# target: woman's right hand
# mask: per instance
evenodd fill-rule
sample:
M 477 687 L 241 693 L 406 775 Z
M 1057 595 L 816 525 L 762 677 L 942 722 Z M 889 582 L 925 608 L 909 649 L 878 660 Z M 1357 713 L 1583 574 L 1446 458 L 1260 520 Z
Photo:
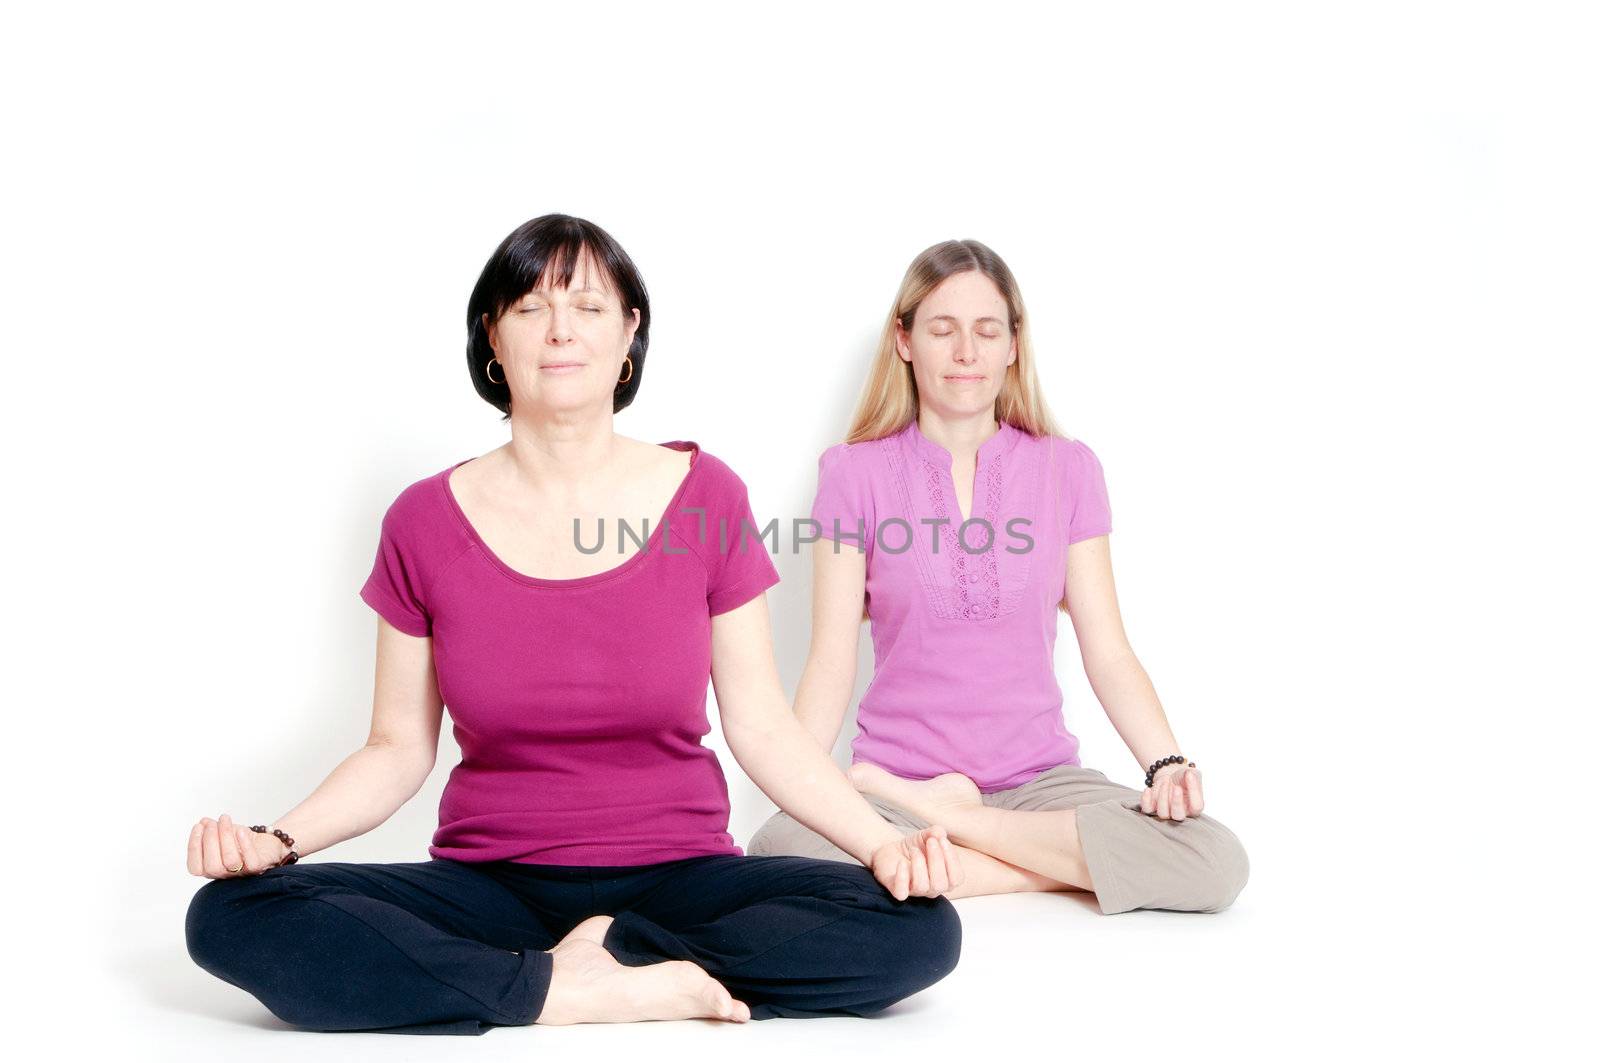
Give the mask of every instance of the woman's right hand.
M 259 873 L 277 865 L 285 854 L 284 845 L 275 835 L 251 831 L 247 826 L 235 824 L 226 813 L 217 819 L 203 818 L 194 826 L 189 837 L 187 864 L 190 874 L 216 879 L 242 877 Z
M 883 845 L 873 853 L 870 869 L 879 882 L 898 900 L 905 900 L 908 896 L 937 897 L 960 885 L 964 877 L 959 858 L 950 842 L 945 827 L 935 824 Z

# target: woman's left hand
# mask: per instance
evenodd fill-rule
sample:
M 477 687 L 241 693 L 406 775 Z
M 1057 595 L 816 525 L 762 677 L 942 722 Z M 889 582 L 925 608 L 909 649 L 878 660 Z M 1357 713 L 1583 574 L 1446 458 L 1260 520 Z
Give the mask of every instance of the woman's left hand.
M 1145 814 L 1153 814 L 1159 818 L 1181 821 L 1187 816 L 1201 813 L 1204 803 L 1199 768 L 1187 765 L 1171 764 L 1158 770 L 1152 785 L 1144 790 L 1141 800 L 1141 808 Z
M 963 876 L 959 860 L 943 826 L 934 825 L 904 836 L 899 841 L 884 844 L 873 855 L 870 869 L 879 882 L 898 900 L 904 900 L 909 896 L 938 897 L 961 883 Z

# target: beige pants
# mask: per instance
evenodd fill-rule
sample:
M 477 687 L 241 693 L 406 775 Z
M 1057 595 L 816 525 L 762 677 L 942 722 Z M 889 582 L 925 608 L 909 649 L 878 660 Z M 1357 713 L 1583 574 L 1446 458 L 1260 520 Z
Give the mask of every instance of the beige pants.
M 1143 908 L 1214 912 L 1228 907 L 1247 882 L 1249 866 L 1244 848 L 1233 833 L 1206 812 L 1177 822 L 1144 814 L 1140 808 L 1141 791 L 1109 781 L 1103 772 L 1067 764 L 1047 771 L 1019 787 L 983 795 L 983 803 L 990 807 L 1021 811 L 1076 809 L 1080 840 L 1099 907 L 1105 915 Z M 745 849 L 751 856 L 792 855 L 856 863 L 854 858 L 780 810 L 759 829 Z M 871 795 L 866 800 L 889 822 L 907 835 L 929 825 L 926 821 Z

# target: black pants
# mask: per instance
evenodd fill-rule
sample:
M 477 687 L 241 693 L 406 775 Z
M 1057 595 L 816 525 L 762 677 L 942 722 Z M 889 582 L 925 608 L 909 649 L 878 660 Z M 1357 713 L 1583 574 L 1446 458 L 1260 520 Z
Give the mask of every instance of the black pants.
M 532 1024 L 542 1009 L 554 965 L 548 950 L 581 920 L 600 913 L 616 917 L 603 946 L 625 966 L 679 959 L 693 961 L 750 1007 L 752 1019 L 871 1014 L 932 984 L 954 969 L 962 936 L 955 909 L 945 898 L 894 899 L 864 867 L 802 857 L 706 856 L 636 867 L 572 867 L 434 859 L 420 863 L 297 863 L 252 876 L 209 881 L 196 892 L 186 916 L 189 955 L 205 970 L 253 995 L 281 1020 L 305 1029 L 480 1034 L 492 1026 Z

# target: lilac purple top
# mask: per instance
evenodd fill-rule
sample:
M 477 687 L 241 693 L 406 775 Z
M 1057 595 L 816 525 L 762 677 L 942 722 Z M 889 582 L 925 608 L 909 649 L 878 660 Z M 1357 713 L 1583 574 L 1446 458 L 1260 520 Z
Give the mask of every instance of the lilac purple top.
M 875 652 L 875 674 L 859 705 L 852 761 L 873 763 L 903 778 L 926 779 L 947 772 L 965 773 L 986 793 L 1016 787 L 1053 766 L 1078 764 L 1078 740 L 1066 730 L 1053 662 L 1059 603 L 1064 595 L 1067 545 L 1111 531 L 1110 510 L 1102 468 L 1087 444 L 1054 436 L 1035 437 L 1006 423 L 978 449 L 972 508 L 965 523 L 957 505 L 950 453 L 927 438 L 914 421 L 896 434 L 873 441 L 836 445 L 822 453 L 812 517 L 836 549 L 866 549 L 866 600 Z
M 690 468 L 661 519 L 651 523 L 647 545 L 610 570 L 574 579 L 536 579 L 509 568 L 478 536 L 448 486 L 453 466 L 404 488 L 384 516 L 375 564 L 359 595 L 378 613 L 407 635 L 430 638 L 438 685 L 463 757 L 448 776 L 429 853 L 436 858 L 566 865 L 631 866 L 712 854 L 742 855 L 728 832 L 728 788 L 714 753 L 700 743 L 709 730 L 705 701 L 710 673 L 711 617 L 742 605 L 779 581 L 776 567 L 759 539 L 740 549 L 740 519 L 752 521 L 746 486 L 728 466 L 693 442 L 673 441 L 662 445 L 691 453 Z M 595 529 L 585 528 L 583 542 L 593 542 Z M 641 520 L 629 524 L 642 537 Z

